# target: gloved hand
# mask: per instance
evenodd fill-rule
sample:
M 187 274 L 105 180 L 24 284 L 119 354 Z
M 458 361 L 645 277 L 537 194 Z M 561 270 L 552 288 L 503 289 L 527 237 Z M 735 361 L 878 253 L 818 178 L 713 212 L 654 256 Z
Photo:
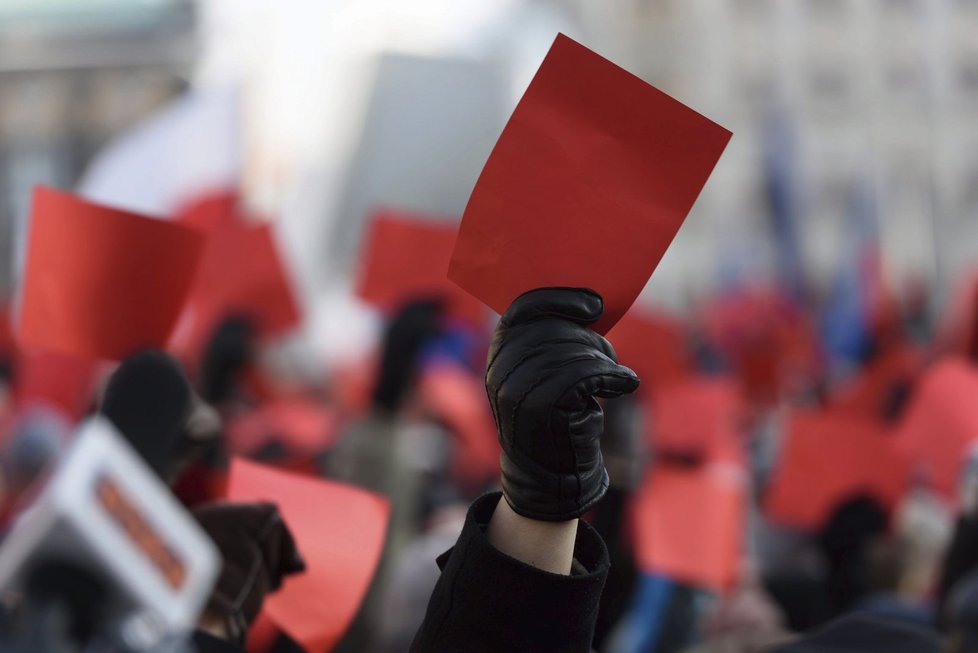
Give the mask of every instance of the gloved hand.
M 192 514 L 218 547 L 223 559 L 223 566 L 207 608 L 211 614 L 222 619 L 232 640 L 243 644 L 248 629 L 258 615 L 266 595 L 280 587 L 285 576 L 304 571 L 305 567 L 292 535 L 275 505 L 268 503 L 214 503 L 196 508 Z
M 603 412 L 595 397 L 615 397 L 635 391 L 640 381 L 633 371 L 617 363 L 616 355 L 608 341 L 587 327 L 601 318 L 604 302 L 594 290 L 571 288 L 544 288 L 527 292 L 515 300 L 498 323 L 489 352 L 486 386 L 502 449 L 501 463 L 503 494 L 514 511 L 523 516 L 542 521 L 563 521 L 578 517 L 594 506 L 605 493 L 610 482 L 603 463 L 599 441 L 603 428 Z

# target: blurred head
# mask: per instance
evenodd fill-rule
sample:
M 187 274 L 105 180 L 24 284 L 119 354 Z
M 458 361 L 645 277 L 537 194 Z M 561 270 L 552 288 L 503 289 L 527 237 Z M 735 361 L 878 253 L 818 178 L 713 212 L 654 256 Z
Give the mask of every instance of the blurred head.
M 213 333 L 204 353 L 199 372 L 199 389 L 202 399 L 218 408 L 235 396 L 236 387 L 242 373 L 251 362 L 254 356 L 254 343 L 256 332 L 253 321 L 244 316 L 230 316 L 220 323 Z
M 419 356 L 424 346 L 441 333 L 441 320 L 444 309 L 443 301 L 435 298 L 424 298 L 407 303 L 387 326 L 381 356 L 379 376 L 373 392 L 373 403 L 375 407 L 389 414 L 396 414 L 404 403 L 418 372 Z
M 178 362 L 166 353 L 156 350 L 148 350 L 126 358 L 108 381 L 100 413 L 110 420 L 133 448 L 162 479 L 170 476 L 176 463 L 176 452 L 193 405 L 193 396 L 190 384 Z

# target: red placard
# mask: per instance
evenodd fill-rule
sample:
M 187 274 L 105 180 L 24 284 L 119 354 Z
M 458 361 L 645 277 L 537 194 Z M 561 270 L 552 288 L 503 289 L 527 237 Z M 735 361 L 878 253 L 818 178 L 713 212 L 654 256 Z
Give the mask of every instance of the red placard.
M 330 651 L 349 626 L 366 592 L 378 564 L 384 543 L 390 507 L 387 500 L 365 491 L 339 483 L 285 472 L 240 459 L 233 459 L 227 494 L 232 501 L 270 501 L 276 504 L 293 535 L 307 567 L 304 573 L 286 578 L 281 589 L 266 599 L 263 609 L 279 627 L 310 653 Z
M 730 132 L 562 34 L 558 36 L 498 140 L 478 180 L 467 205 L 449 271 L 450 278 L 501 314 L 520 293 L 547 285 L 589 287 L 601 294 L 605 302 L 605 317 L 593 328 L 604 334 L 622 317 L 644 286 L 687 215 L 730 138 Z
M 633 307 L 608 334 L 608 338 L 613 346 L 620 361 L 635 371 L 643 381 L 638 392 L 648 392 L 678 380 L 690 373 L 692 364 L 682 323 L 670 317 L 638 309 Z
M 479 301 L 450 282 L 447 277 L 449 262 L 458 231 L 458 221 L 386 209 L 373 214 L 364 245 L 357 282 L 357 295 L 387 311 L 393 311 L 409 300 L 434 296 L 446 300 L 448 313 L 475 325 L 481 325 L 485 322 L 487 311 Z
M 71 194 L 39 186 L 34 190 L 26 268 L 20 295 L 21 302 L 17 337 L 22 346 L 90 358 L 120 359 L 140 349 L 164 346 L 185 303 L 205 245 L 205 237 L 195 229 L 94 204 Z
M 908 486 L 909 463 L 899 448 L 894 434 L 874 416 L 839 409 L 824 411 L 796 411 L 789 417 L 786 434 L 776 469 L 766 493 L 764 508 L 770 518 L 783 524 L 806 530 L 815 531 L 823 527 L 826 520 L 841 503 L 858 495 L 870 495 L 889 508 L 895 506 Z
M 746 474 L 740 465 L 727 462 L 717 462 L 690 469 L 661 465 L 653 467 L 635 496 L 632 514 L 636 561 L 641 571 L 663 575 L 678 581 L 719 591 L 729 590 L 737 582 L 744 548 L 748 487 Z
M 199 271 L 194 280 L 187 307 L 171 346 L 181 352 L 197 351 L 221 320 L 232 314 L 251 318 L 261 336 L 271 336 L 295 327 L 301 321 L 301 314 L 291 281 L 276 241 L 272 224 L 248 220 L 243 214 L 236 195 L 229 193 L 214 195 L 186 208 L 178 217 L 179 222 L 202 228 L 209 236 Z
M 704 376 L 694 376 L 653 390 L 649 404 L 650 409 L 647 419 L 649 442 L 656 450 L 695 455 L 704 458 L 713 458 L 716 453 L 727 448 L 737 448 L 739 441 L 738 432 L 745 408 L 738 384 L 728 378 Z
M 978 444 L 978 370 L 964 359 L 950 357 L 941 360 L 930 368 L 916 384 L 903 417 L 899 422 L 897 435 L 901 449 L 912 462 L 916 472 L 922 473 L 934 489 L 950 500 L 955 500 L 963 464 L 971 449 Z

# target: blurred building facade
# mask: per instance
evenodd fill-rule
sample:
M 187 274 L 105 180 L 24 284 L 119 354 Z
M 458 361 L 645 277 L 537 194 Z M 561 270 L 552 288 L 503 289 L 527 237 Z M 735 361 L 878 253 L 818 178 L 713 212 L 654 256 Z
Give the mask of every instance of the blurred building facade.
M 558 29 L 569 34 L 731 129 L 735 138 L 645 294 L 650 301 L 682 308 L 724 282 L 777 278 L 785 245 L 772 227 L 770 161 L 782 168 L 802 269 L 816 285 L 827 285 L 852 251 L 851 240 L 868 229 L 879 241 L 887 278 L 896 286 L 917 278 L 942 291 L 978 258 L 978 13 L 978 0 L 496 0 L 445 0 L 225 1 L 78 2 L 14 0 L 0 15 L 0 214 L 7 252 L 12 224 L 26 214 L 29 187 L 36 182 L 70 186 L 97 147 L 180 90 L 180 76 L 194 70 L 199 83 L 229 76 L 244 84 L 247 121 L 245 187 L 253 202 L 282 219 L 284 239 L 307 286 L 314 288 L 349 269 L 366 208 L 377 201 L 440 214 L 460 214 L 471 183 L 493 139 Z M 465 111 L 466 103 L 495 84 L 499 102 L 477 101 L 481 111 L 462 160 L 449 153 L 452 172 L 439 190 L 439 165 L 419 173 L 418 147 L 402 158 L 404 129 L 435 131 L 445 118 L 409 126 L 392 120 L 377 103 L 411 97 L 390 74 L 400 70 L 431 87 L 415 89 L 415 97 L 459 98 L 443 115 Z M 444 77 L 395 58 L 469 63 L 489 80 L 462 93 L 437 86 Z M 369 179 L 371 156 L 390 183 Z M 422 122 L 427 111 L 420 100 L 407 115 Z

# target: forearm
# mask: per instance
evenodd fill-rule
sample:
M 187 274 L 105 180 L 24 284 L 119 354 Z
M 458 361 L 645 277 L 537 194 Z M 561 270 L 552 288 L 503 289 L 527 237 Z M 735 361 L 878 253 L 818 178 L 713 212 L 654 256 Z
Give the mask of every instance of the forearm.
M 550 522 L 534 520 L 522 516 L 515 512 L 506 501 L 501 500 L 495 510 L 488 526 L 488 540 L 492 546 L 509 556 L 534 567 L 552 573 L 569 575 L 571 571 L 579 519 L 557 522 Z

